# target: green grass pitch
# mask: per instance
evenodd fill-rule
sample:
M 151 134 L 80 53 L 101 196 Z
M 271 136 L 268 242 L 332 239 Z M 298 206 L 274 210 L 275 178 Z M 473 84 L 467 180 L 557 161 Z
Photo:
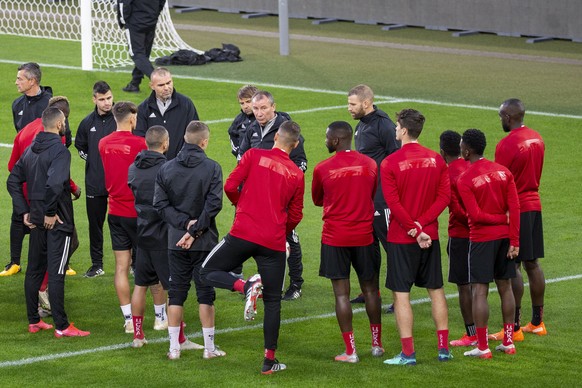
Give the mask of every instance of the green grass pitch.
M 281 332 L 277 356 L 289 369 L 272 377 L 258 374 L 262 359 L 262 305 L 255 323 L 242 320 L 242 298 L 221 289 L 216 292 L 216 343 L 228 353 L 223 359 L 203 360 L 200 352 L 184 352 L 178 362 L 166 361 L 167 333 L 153 331 L 153 305 L 149 296 L 144 327 L 150 345 L 139 350 L 128 348 L 132 337 L 123 333 L 123 323 L 113 285 L 114 261 L 106 228 L 105 233 L 105 276 L 86 280 L 81 275 L 90 265 L 84 198 L 74 203 L 81 245 L 70 263 L 80 274 L 66 279 L 66 306 L 70 319 L 81 328 L 93 332 L 89 338 L 55 339 L 51 332 L 27 333 L 22 274 L 0 279 L 0 385 L 14 387 L 43 384 L 49 386 L 232 386 L 241 384 L 291 386 L 430 386 L 545 386 L 579 386 L 577 325 L 582 318 L 582 264 L 582 244 L 579 237 L 581 206 L 578 134 L 582 135 L 582 111 L 580 91 L 582 48 L 579 43 L 559 41 L 527 46 L 524 39 L 484 35 L 451 39 L 450 33 L 412 29 L 381 33 L 379 27 L 339 23 L 314 27 L 306 20 L 291 20 L 291 32 L 303 36 L 360 40 L 358 44 L 292 39 L 290 57 L 278 56 L 278 38 L 178 29 L 182 37 L 192 46 L 204 49 L 220 46 L 221 41 L 239 45 L 244 62 L 172 69 L 176 90 L 193 98 L 202 120 L 208 122 L 212 131 L 208 155 L 220 163 L 226 176 L 234 167 L 226 130 L 238 110 L 236 90 L 250 81 L 274 93 L 278 110 L 288 112 L 302 127 L 309 167 L 306 177 L 305 217 L 298 229 L 303 247 L 305 283 L 301 300 L 283 303 Z M 486 157 L 491 158 L 502 133 L 496 109 L 505 98 L 520 97 L 528 108 L 525 124 L 539 131 L 546 141 L 546 158 L 541 190 L 544 219 L 546 257 L 542 262 L 547 281 L 545 309 L 546 337 L 529 336 L 517 346 L 517 355 L 495 354 L 492 360 L 464 359 L 461 349 L 453 349 L 454 361 L 445 364 L 436 360 L 436 337 L 425 290 L 413 289 L 417 367 L 390 367 L 369 355 L 370 337 L 366 315 L 358 305 L 354 315 L 355 336 L 361 363 L 349 366 L 332 361 L 344 348 L 334 314 L 333 295 L 329 281 L 318 277 L 321 210 L 311 204 L 310 189 L 313 166 L 329 156 L 324 144 L 326 125 L 338 119 L 355 124 L 347 112 L 347 90 L 358 83 L 368 83 L 376 93 L 378 106 L 390 114 L 408 106 L 419 110 L 428 118 L 420 142 L 437 151 L 439 134 L 446 129 L 480 128 L 487 136 Z M 124 94 L 121 89 L 129 79 L 129 69 L 81 72 L 79 44 L 0 35 L 0 144 L 11 144 L 15 134 L 9 105 L 18 96 L 14 84 L 17 64 L 33 60 L 43 64 L 43 85 L 51 85 L 56 93 L 70 98 L 73 135 L 80 120 L 92 110 L 91 87 L 97 79 L 109 81 L 116 101 L 129 99 L 139 104 L 149 93 L 143 84 L 141 94 Z M 242 19 L 237 15 L 203 12 L 173 16 L 176 25 L 207 26 L 276 32 L 277 18 Z M 0 266 L 9 261 L 10 196 L 2 189 L 0 197 Z M 400 351 L 400 343 L 393 315 L 383 315 L 383 341 L 387 358 Z M 464 333 L 454 285 L 444 285 L 449 297 L 449 324 L 452 339 Z M 185 305 L 188 336 L 201 341 L 194 292 Z M 499 297 L 493 291 L 489 298 L 491 308 L 490 331 L 501 328 Z M 226 201 L 218 219 L 220 234 L 228 232 L 234 212 Z M 84 164 L 73 148 L 72 177 L 84 188 Z M 531 311 L 527 287 L 523 302 L 523 322 L 529 322 Z M 377 47 L 365 42 L 408 44 L 404 49 Z M 476 50 L 489 55 L 452 54 L 444 49 Z M 0 159 L 5 167 L 11 148 L 1 146 Z M 441 241 L 446 241 L 446 211 L 441 217 Z M 382 287 L 383 303 L 391 301 L 389 291 Z M 255 267 L 251 259 L 244 272 L 250 276 Z M 447 259 L 443 244 L 443 271 L 446 278 Z M 0 181 L 6 182 L 7 169 L 0 169 Z M 419 51 L 418 46 L 434 48 L 433 52 Z M 498 54 L 522 55 L 512 60 Z M 357 292 L 357 281 L 352 280 L 353 295 Z M 381 284 L 386 266 L 383 260 Z M 526 59 L 523 55 L 547 60 Z M 560 63 L 561 58 L 575 62 Z

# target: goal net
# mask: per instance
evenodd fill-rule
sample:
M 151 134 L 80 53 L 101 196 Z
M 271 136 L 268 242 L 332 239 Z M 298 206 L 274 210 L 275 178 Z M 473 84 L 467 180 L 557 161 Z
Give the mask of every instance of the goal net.
M 124 33 L 117 23 L 116 0 L 0 0 L 0 34 L 6 34 L 48 39 L 77 41 L 81 42 L 82 69 L 89 70 L 95 68 L 108 68 L 124 66 L 133 64 L 127 49 L 127 41 Z M 192 48 L 182 40 L 175 29 L 170 16 L 167 1 L 158 21 L 151 58 L 155 58 L 170 54 L 181 49 L 191 50 L 201 54 L 203 51 Z

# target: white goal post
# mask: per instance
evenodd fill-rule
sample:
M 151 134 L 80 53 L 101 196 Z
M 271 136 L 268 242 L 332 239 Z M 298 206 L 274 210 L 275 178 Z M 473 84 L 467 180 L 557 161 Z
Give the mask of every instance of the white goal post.
M 6 34 L 49 39 L 75 41 L 81 42 L 81 63 L 84 70 L 99 69 L 126 66 L 133 64 L 127 50 L 127 42 L 123 31 L 117 23 L 116 0 L 0 0 L 0 34 Z M 154 44 L 151 56 L 152 59 L 170 54 L 181 49 L 191 50 L 200 54 L 204 52 L 193 48 L 181 39 L 172 22 L 167 1 L 158 22 Z M 34 57 L 29 60 L 34 61 Z

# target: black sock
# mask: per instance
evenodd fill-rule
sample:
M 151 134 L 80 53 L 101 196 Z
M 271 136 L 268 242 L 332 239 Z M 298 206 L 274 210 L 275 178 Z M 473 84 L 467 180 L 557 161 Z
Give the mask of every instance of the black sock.
M 532 325 L 537 326 L 541 324 L 543 316 L 543 305 L 541 306 L 532 306 L 532 319 L 531 321 Z
M 516 306 L 515 309 L 514 333 L 515 331 L 516 333 L 519 329 L 520 331 L 521 312 L 521 306 Z
M 476 336 L 476 328 L 474 323 L 470 323 L 472 324 L 465 324 L 466 332 L 468 336 Z

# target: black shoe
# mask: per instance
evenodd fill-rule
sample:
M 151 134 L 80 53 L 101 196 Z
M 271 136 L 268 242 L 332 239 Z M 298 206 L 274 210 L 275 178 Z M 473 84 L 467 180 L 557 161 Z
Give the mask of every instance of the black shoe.
M 285 364 L 280 363 L 277 359 L 271 360 L 265 358 L 263 364 L 261 373 L 265 375 L 267 375 L 284 370 L 287 368 Z
M 125 87 L 121 89 L 125 92 L 134 93 L 138 93 L 140 92 L 139 85 L 136 85 L 130 82 L 131 83 L 128 83 L 126 87 Z
M 291 284 L 284 294 L 282 298 L 282 300 L 288 301 L 295 300 L 301 297 L 302 293 L 300 286 L 293 284 Z
M 394 313 L 394 304 L 391 304 L 387 307 L 386 312 L 387 314 L 391 314 Z
M 85 274 L 84 277 L 88 278 L 92 278 L 100 276 L 105 275 L 105 274 L 104 270 L 100 267 L 95 267 L 93 266 L 89 268 Z
M 358 296 L 350 300 L 350 303 L 365 303 L 365 299 L 363 294 L 359 294 Z

